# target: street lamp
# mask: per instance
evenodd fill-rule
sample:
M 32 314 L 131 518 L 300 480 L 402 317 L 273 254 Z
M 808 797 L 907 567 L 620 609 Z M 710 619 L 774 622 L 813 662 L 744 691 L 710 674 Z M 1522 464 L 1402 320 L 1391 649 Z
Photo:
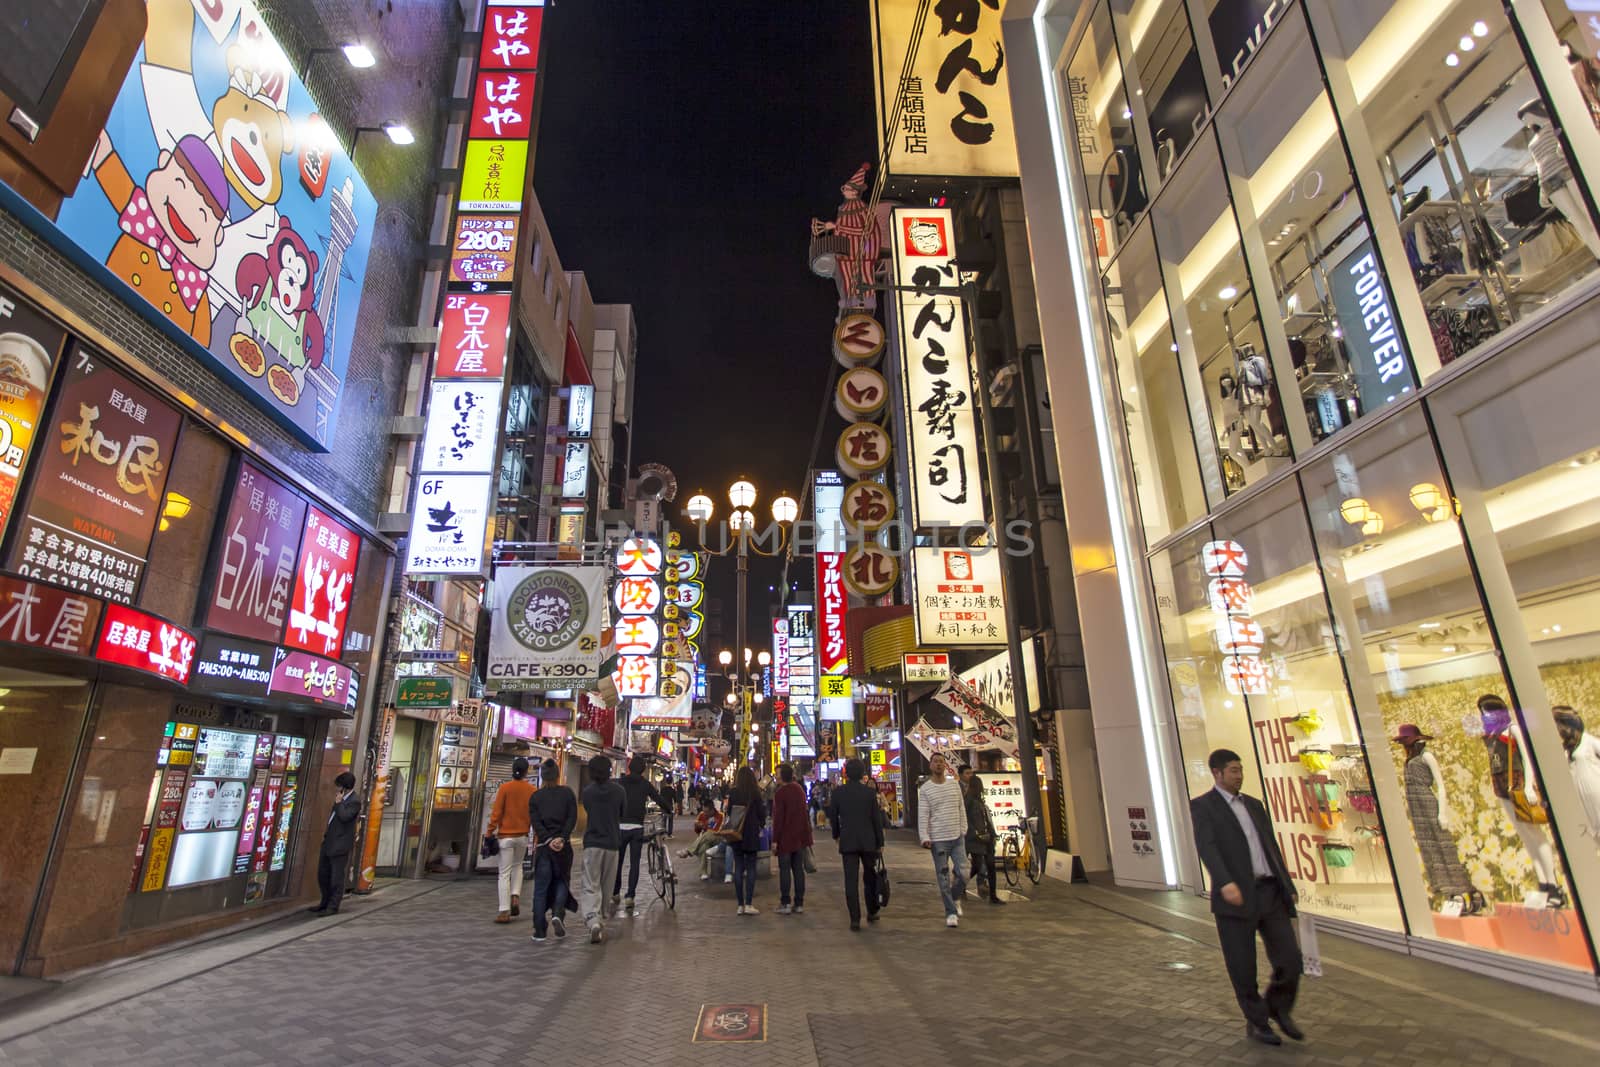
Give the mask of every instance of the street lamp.
M 718 660 L 731 679 L 737 674 L 736 686 L 743 699 L 737 752 L 741 761 L 745 759 L 751 734 L 752 717 L 754 683 L 750 670 L 753 654 L 747 646 L 747 583 L 749 554 L 752 548 L 761 556 L 776 557 L 785 550 L 791 527 L 800 513 L 798 502 L 787 492 L 781 492 L 771 505 L 772 518 L 779 526 L 778 544 L 770 551 L 762 547 L 754 536 L 756 526 L 755 509 L 759 493 L 753 482 L 741 475 L 726 489 L 731 508 L 727 526 L 737 535 L 736 635 L 735 648 L 742 650 L 743 658 L 736 673 L 728 671 L 734 664 L 734 653 L 726 649 L 719 653 Z M 735 546 L 725 542 L 720 550 L 705 545 L 705 527 L 714 513 L 713 499 L 702 490 L 690 498 L 684 509 L 685 515 L 698 527 L 701 550 L 722 557 L 733 551 Z M 763 650 L 759 661 L 762 667 L 770 663 L 771 655 Z

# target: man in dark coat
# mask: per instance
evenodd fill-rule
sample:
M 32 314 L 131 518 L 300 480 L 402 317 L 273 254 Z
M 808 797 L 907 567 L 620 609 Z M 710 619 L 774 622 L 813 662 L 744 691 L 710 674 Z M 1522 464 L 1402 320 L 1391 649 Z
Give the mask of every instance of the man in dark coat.
M 884 845 L 884 819 L 876 790 L 862 783 L 867 770 L 862 760 L 853 758 L 845 762 L 846 783 L 834 789 L 829 799 L 828 818 L 844 864 L 846 902 L 850 917 L 850 927 L 854 932 L 861 929 L 861 905 L 858 893 L 858 883 L 864 870 L 868 922 L 877 922 L 880 899 L 876 864 Z
M 357 821 L 361 810 L 360 800 L 354 794 L 356 780 L 352 773 L 344 771 L 334 779 L 337 790 L 335 802 L 325 828 L 318 864 L 318 883 L 321 894 L 320 904 L 308 909 L 313 915 L 337 914 L 344 892 L 350 853 L 353 849 Z
M 1259 800 L 1242 794 L 1243 773 L 1241 757 L 1228 748 L 1211 752 L 1208 762 L 1216 787 L 1190 801 L 1197 849 L 1212 882 L 1212 906 L 1226 967 L 1251 1039 L 1269 1045 L 1283 1044 L 1269 1023 L 1275 1021 L 1284 1034 L 1297 1041 L 1305 1037 L 1291 1017 L 1303 963 L 1294 927 L 1297 895 L 1273 833 L 1266 809 Z M 1264 998 L 1257 988 L 1256 933 L 1261 937 L 1273 970 Z
M 577 821 L 577 799 L 572 789 L 560 783 L 560 767 L 555 759 L 545 759 L 540 766 L 541 787 L 529 799 L 530 822 L 536 845 L 533 902 L 533 942 L 545 942 L 547 928 L 553 927 L 557 938 L 565 938 L 565 911 L 577 909 L 570 883 L 574 857 L 570 839 Z

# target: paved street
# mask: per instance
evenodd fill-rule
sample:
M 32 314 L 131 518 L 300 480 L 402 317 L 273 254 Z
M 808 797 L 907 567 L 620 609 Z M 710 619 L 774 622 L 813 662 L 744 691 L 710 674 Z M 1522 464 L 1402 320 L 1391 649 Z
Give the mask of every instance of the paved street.
M 657 904 L 637 919 L 616 923 L 614 941 L 592 948 L 578 936 L 531 945 L 527 925 L 494 926 L 493 880 L 393 885 L 353 905 L 334 921 L 295 916 L 259 932 L 211 943 L 199 974 L 178 953 L 140 966 L 111 995 L 99 977 L 32 998 L 0 1015 L 0 1064 L 78 1065 L 606 1063 L 785 1065 L 1114 1063 L 1511 1064 L 1591 1064 L 1600 1047 L 1600 1011 L 1333 938 L 1322 939 L 1329 975 L 1305 981 L 1298 1018 L 1311 1037 L 1304 1046 L 1268 1050 L 1247 1043 L 1207 927 L 1106 889 L 1048 883 L 1002 909 L 969 899 L 963 927 L 944 929 L 925 852 L 899 843 L 890 851 L 896 894 L 882 924 L 856 935 L 848 931 L 831 846 L 824 846 L 804 916 L 775 916 L 776 880 L 760 883 L 757 918 L 736 917 L 730 887 L 687 877 L 674 914 Z M 760 1044 L 691 1044 L 703 1005 L 766 1004 L 767 1040 Z

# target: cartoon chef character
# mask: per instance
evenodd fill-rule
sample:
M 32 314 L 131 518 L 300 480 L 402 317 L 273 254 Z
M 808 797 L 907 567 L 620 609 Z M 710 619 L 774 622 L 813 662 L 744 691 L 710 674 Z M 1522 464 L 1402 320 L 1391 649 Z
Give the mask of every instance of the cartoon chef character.
M 222 168 L 228 188 L 226 222 L 213 276 L 213 293 L 243 312 L 243 302 L 233 284 L 245 255 L 264 255 L 279 229 L 276 206 L 283 192 L 282 159 L 293 147 L 293 123 L 286 110 L 289 81 L 287 61 L 266 36 L 253 12 L 240 15 L 240 4 L 200 0 L 150 0 L 142 77 L 148 111 L 158 146 L 165 149 L 189 136 L 201 139 Z M 206 110 L 194 74 L 193 44 L 197 20 L 220 46 L 238 20 L 238 40 L 227 49 L 228 87 Z
M 136 185 L 105 131 L 101 131 L 91 161 L 94 174 L 112 206 L 119 211 L 119 236 L 106 259 L 106 266 L 204 346 L 210 340 L 211 312 L 207 292 L 210 272 L 215 266 L 223 236 L 228 187 L 220 165 L 200 138 L 186 135 L 172 149 L 159 152 L 156 168 L 146 176 L 142 185 Z

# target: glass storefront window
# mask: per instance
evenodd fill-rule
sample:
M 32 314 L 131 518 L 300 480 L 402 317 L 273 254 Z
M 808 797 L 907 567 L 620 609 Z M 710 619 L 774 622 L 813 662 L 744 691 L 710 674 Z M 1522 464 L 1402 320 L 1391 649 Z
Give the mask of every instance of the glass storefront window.
M 1511 706 L 1511 695 L 1426 420 L 1415 409 L 1368 431 L 1301 475 L 1335 618 L 1353 646 L 1345 654 L 1358 697 L 1368 692 L 1379 713 L 1405 794 L 1412 839 L 1393 848 L 1416 847 L 1429 896 L 1429 914 L 1410 914 L 1412 931 L 1572 967 L 1589 968 L 1588 948 L 1570 902 L 1569 879 L 1556 852 L 1541 800 L 1540 771 L 1526 740 L 1521 713 Z
M 1141 225 L 1106 272 L 1103 281 L 1122 403 L 1133 460 L 1133 468 L 1147 543 L 1154 543 L 1199 517 L 1206 507 L 1191 425 L 1150 226 Z
M 1094 231 L 1093 244 L 1102 266 L 1116 253 L 1126 235 L 1149 204 L 1132 125 L 1133 114 L 1129 104 L 1108 10 L 1100 5 L 1067 69 L 1067 93 L 1072 105 L 1074 132 L 1084 169 Z
M 1245 268 L 1237 224 L 1215 139 L 1208 134 L 1198 141 L 1152 210 L 1152 216 L 1174 318 L 1183 329 L 1175 332 L 1180 349 L 1198 364 L 1228 490 L 1235 491 L 1286 465 L 1291 454 L 1283 411 L 1267 354 L 1256 301 Z
M 1183 0 L 1112 0 L 1110 7 L 1121 23 L 1123 39 L 1132 50 L 1139 80 L 1135 93 L 1143 97 L 1148 119 L 1148 129 L 1155 154 L 1153 171 L 1164 183 L 1196 137 L 1210 110 L 1201 67 L 1188 23 Z
M 1600 129 L 1600 0 L 1543 0 L 1543 4 L 1565 49 L 1570 69 L 1595 128 Z
M 1216 123 L 1225 158 L 1238 176 L 1235 188 L 1245 188 L 1271 265 L 1275 309 L 1282 320 L 1299 393 L 1314 442 L 1322 440 L 1413 388 L 1415 383 L 1384 270 L 1378 259 L 1331 106 L 1320 80 L 1305 75 L 1318 64 L 1302 10 L 1296 8 L 1280 18 L 1271 49 L 1249 67 L 1220 111 Z
M 1309 0 L 1331 32 L 1318 35 L 1324 56 L 1347 63 L 1351 84 L 1387 179 L 1390 204 L 1400 222 L 1410 272 L 1421 294 L 1441 364 L 1445 366 L 1513 322 L 1533 312 L 1596 269 L 1600 243 L 1552 120 L 1501 5 L 1490 0 Z

